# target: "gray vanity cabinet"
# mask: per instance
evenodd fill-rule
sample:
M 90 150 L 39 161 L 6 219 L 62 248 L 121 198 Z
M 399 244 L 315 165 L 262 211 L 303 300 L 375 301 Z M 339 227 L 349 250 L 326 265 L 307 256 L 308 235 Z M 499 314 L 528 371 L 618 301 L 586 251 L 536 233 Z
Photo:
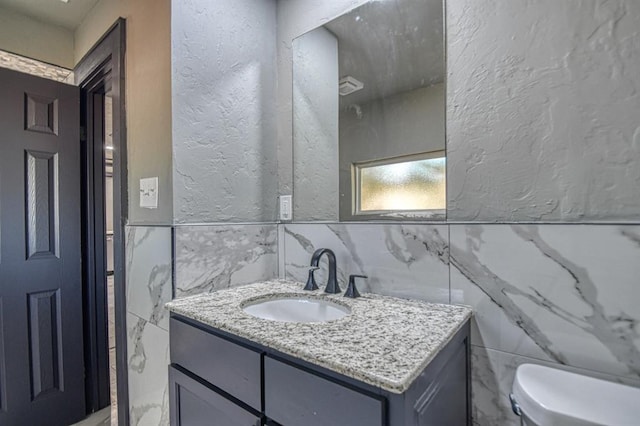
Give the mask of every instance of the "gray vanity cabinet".
M 470 426 L 469 323 L 465 324 L 413 382 L 403 394 L 392 393 L 205 325 L 191 319 L 172 313 L 170 323 L 170 343 L 171 363 L 169 373 L 171 424 L 175 426 L 248 426 L 262 425 L 305 426 Z

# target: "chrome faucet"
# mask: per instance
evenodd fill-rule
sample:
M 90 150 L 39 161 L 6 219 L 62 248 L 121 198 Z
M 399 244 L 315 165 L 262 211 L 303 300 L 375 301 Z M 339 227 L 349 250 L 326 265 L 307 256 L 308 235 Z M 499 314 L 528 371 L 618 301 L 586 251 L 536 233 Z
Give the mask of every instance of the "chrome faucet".
M 327 284 L 325 288 L 325 292 L 335 294 L 341 291 L 337 281 L 337 271 L 335 254 L 329 249 L 324 249 L 322 248 L 315 251 L 312 256 L 311 263 L 311 267 L 309 271 L 309 277 L 306 285 L 304 289 L 307 290 L 314 290 L 318 288 L 315 282 L 315 279 L 313 274 L 315 270 L 319 268 L 320 259 L 325 253 L 328 258 L 328 265 L 329 267 Z

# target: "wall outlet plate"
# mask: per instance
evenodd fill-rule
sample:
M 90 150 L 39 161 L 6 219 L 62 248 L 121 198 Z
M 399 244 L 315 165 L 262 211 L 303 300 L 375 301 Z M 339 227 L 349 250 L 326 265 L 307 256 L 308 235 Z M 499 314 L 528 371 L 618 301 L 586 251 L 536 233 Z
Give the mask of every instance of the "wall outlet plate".
M 292 221 L 292 195 L 280 195 L 279 198 L 279 217 L 281 221 Z
M 158 177 L 153 177 L 147 178 L 140 179 L 140 207 L 143 208 L 156 209 L 158 206 Z

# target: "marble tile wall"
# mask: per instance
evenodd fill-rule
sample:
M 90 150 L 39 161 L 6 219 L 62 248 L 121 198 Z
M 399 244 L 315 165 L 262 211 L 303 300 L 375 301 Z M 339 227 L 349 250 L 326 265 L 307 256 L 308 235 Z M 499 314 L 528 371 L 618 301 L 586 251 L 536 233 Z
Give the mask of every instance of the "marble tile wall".
M 279 274 L 305 282 L 312 252 L 319 247 L 330 247 L 337 255 L 340 283 L 344 287 L 349 274 L 364 273 L 370 278 L 359 285 L 363 291 L 447 303 L 471 304 L 476 313 L 472 326 L 473 388 L 474 421 L 476 425 L 518 425 L 518 420 L 510 410 L 508 398 L 516 366 L 524 362 L 539 363 L 640 386 L 640 266 L 640 226 L 628 225 L 390 224 L 326 223 L 318 224 L 296 224 L 194 225 L 174 227 L 175 296 L 184 296 L 274 277 Z M 171 298 L 171 229 L 167 227 L 127 227 L 127 318 L 131 424 L 138 425 L 168 423 L 166 367 L 169 361 L 167 314 L 162 305 Z M 325 280 L 321 269 L 317 281 Z
M 168 375 L 169 355 L 169 335 L 168 331 L 128 312 L 127 318 L 129 393 L 130 419 L 130 425 L 150 426 L 169 425 Z
M 451 229 L 451 271 L 452 301 L 475 306 L 477 327 L 473 337 L 473 344 L 494 349 L 640 380 L 640 303 L 640 226 L 564 225 L 453 225 Z
M 611 380 L 640 386 L 640 292 L 640 225 L 512 225 L 506 224 L 486 225 L 344 224 L 283 224 L 282 250 L 287 277 L 305 281 L 311 253 L 318 247 L 329 247 L 337 253 L 340 283 L 345 283 L 349 273 L 365 273 L 370 277 L 363 289 L 379 293 L 439 302 L 463 303 L 473 307 L 475 312 L 472 331 L 474 421 L 476 425 L 517 425 L 519 420 L 511 411 L 508 398 L 516 367 L 525 362 L 549 365 Z
M 577 370 L 585 374 L 640 386 L 640 293 L 640 226 L 625 225 L 450 225 L 451 301 L 472 305 L 476 313 L 472 334 L 474 361 L 473 373 L 475 418 L 478 425 L 503 424 L 519 424 L 511 412 L 507 399 L 516 367 L 524 361 Z
M 130 420 L 132 426 L 150 426 L 165 425 L 169 424 L 168 381 L 167 367 L 169 363 L 169 316 L 164 304 L 172 299 L 172 294 L 179 297 L 276 277 L 278 272 L 277 226 L 273 224 L 239 225 L 216 224 L 212 225 L 195 225 L 171 227 L 147 226 L 130 226 L 126 228 L 127 312 L 127 337 Z M 175 288 L 172 288 L 172 266 L 175 274 Z M 175 235 L 172 242 L 172 231 Z
M 358 284 L 359 289 L 392 296 L 415 298 L 445 303 L 449 303 L 449 246 L 447 225 L 406 225 L 346 224 L 292 224 L 284 225 L 284 241 L 285 271 L 286 277 L 306 282 L 311 256 L 317 248 L 329 248 L 335 252 L 337 259 L 338 279 L 344 289 L 350 274 L 364 274 L 370 278 Z M 316 273 L 317 284 L 326 282 L 325 267 Z M 326 256 L 322 259 L 326 262 Z
M 175 226 L 175 297 L 181 297 L 201 293 L 277 277 L 278 271 L 278 251 L 277 224 L 247 224 L 237 225 L 216 224 L 212 225 L 195 225 Z
M 129 226 L 126 231 L 127 331 L 127 346 L 129 393 L 130 421 L 131 426 L 156 426 L 169 424 L 168 386 L 167 367 L 169 363 L 169 315 L 163 304 L 171 300 L 172 293 L 171 252 L 171 227 Z
M 132 226 L 126 228 L 127 294 L 127 311 L 163 329 L 168 330 L 168 312 L 163 305 L 172 299 L 172 278 L 171 227 Z

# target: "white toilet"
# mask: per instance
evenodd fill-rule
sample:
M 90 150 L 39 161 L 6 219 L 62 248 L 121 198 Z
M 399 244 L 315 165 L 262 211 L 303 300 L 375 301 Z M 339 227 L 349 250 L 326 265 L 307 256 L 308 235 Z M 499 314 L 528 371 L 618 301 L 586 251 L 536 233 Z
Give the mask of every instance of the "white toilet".
M 528 426 L 640 426 L 640 389 L 543 366 L 530 364 L 522 364 L 517 368 L 510 397 L 514 412 L 521 416 L 521 424 Z

